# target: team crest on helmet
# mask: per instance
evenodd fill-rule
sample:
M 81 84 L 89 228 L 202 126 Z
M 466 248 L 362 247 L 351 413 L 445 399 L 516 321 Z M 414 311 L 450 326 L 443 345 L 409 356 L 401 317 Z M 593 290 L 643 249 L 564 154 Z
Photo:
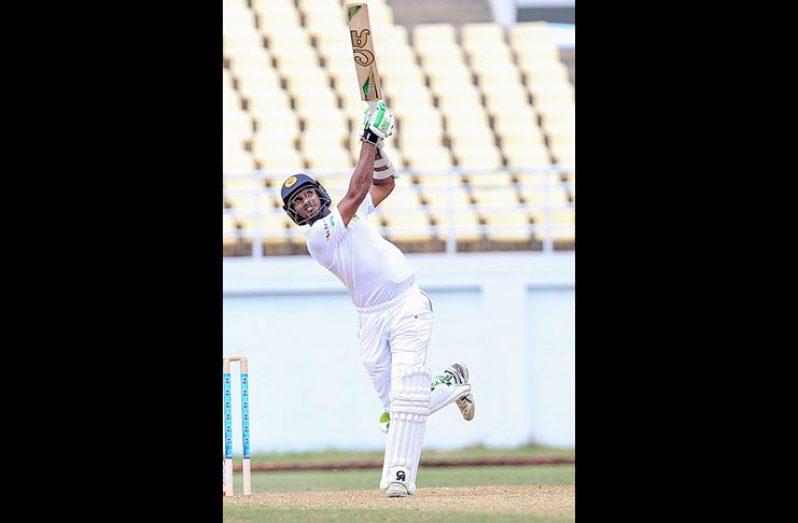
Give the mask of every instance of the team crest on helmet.
M 296 182 L 297 181 L 297 177 L 296 176 L 292 176 L 287 180 L 285 181 L 284 186 L 289 188 L 293 186 Z

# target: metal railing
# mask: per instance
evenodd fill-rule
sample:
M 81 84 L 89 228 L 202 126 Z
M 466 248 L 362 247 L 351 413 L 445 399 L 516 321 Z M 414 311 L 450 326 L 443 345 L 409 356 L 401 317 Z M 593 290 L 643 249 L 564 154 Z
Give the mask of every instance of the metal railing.
M 434 231 L 431 239 L 445 240 L 445 254 L 458 253 L 458 235 L 465 233 L 477 234 L 482 238 L 490 238 L 494 232 L 527 234 L 531 242 L 540 240 L 544 254 L 554 252 L 555 231 L 567 231 L 566 237 L 575 240 L 575 224 L 552 224 L 552 213 L 556 211 L 575 212 L 574 178 L 562 179 L 560 173 L 575 173 L 575 166 L 552 165 L 542 167 L 491 169 L 464 169 L 455 167 L 443 169 L 399 169 L 400 176 L 409 179 L 417 175 L 427 177 L 447 177 L 447 184 L 417 185 L 400 180 L 387 202 L 396 194 L 412 191 L 418 196 L 446 192 L 447 203 L 423 204 L 408 206 L 391 205 L 389 210 L 384 209 L 385 202 L 374 211 L 377 216 L 389 215 L 395 218 L 411 212 L 424 211 L 428 215 L 446 216 L 445 225 L 438 224 L 425 229 Z M 291 173 L 284 172 L 254 171 L 250 173 L 223 175 L 228 180 L 251 180 L 251 189 L 224 188 L 224 195 L 240 205 L 224 209 L 223 214 L 234 222 L 239 219 L 248 220 L 252 225 L 251 229 L 225 229 L 223 239 L 244 242 L 251 241 L 252 249 L 251 256 L 258 258 L 264 256 L 263 240 L 303 241 L 306 228 L 291 224 L 290 228 L 268 229 L 262 228 L 260 219 L 265 215 L 286 215 L 278 205 L 280 185 Z M 455 225 L 454 214 L 458 211 L 472 211 L 478 216 L 485 212 L 500 214 L 521 211 L 542 218 L 542 223 L 535 222 L 524 225 L 496 225 L 481 222 L 473 227 Z M 543 190 L 544 202 L 524 203 L 517 201 L 488 205 L 479 203 L 478 192 L 511 187 L 522 193 L 529 189 Z M 475 175 L 500 172 L 505 174 L 528 173 L 546 173 L 545 183 L 481 184 L 477 186 L 460 181 Z M 379 225 L 380 233 L 394 241 L 401 242 L 403 234 L 417 232 L 416 228 L 394 225 L 387 227 Z M 339 172 L 304 170 L 306 174 L 322 180 L 332 177 L 351 177 L 351 171 Z M 455 201 L 455 188 L 469 189 L 477 203 L 457 205 Z M 324 184 L 336 204 L 345 193 L 346 187 Z M 557 190 L 566 191 L 570 196 L 566 203 L 556 203 L 551 195 Z

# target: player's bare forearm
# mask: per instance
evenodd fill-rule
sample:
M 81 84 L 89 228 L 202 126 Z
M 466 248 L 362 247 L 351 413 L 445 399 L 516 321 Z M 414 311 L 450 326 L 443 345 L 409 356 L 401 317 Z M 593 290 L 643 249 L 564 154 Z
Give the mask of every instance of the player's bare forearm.
M 388 178 L 382 179 L 373 179 L 371 188 L 369 192 L 370 192 L 375 207 L 387 197 L 391 194 L 395 187 L 395 179 L 390 175 Z
M 374 163 L 376 146 L 366 141 L 362 141 L 360 157 L 351 178 L 347 193 L 338 205 L 338 207 L 344 222 L 347 226 L 352 217 L 367 195 L 372 185 L 373 163 Z

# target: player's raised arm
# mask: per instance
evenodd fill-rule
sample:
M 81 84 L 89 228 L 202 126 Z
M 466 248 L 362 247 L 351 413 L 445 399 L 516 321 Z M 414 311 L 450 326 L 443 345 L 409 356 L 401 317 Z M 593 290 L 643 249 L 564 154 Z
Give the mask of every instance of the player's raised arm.
M 372 187 L 377 141 L 392 135 L 394 122 L 393 116 L 383 102 L 379 102 L 374 110 L 369 111 L 361 139 L 362 143 L 360 156 L 353 173 L 347 193 L 337 206 L 346 227 Z
M 377 148 L 374 164 L 374 170 L 372 178 L 372 185 L 369 191 L 375 207 L 387 197 L 393 190 L 395 186 L 394 179 L 398 177 L 396 170 L 389 157 L 387 152 L 384 148 L 384 141 L 378 141 Z

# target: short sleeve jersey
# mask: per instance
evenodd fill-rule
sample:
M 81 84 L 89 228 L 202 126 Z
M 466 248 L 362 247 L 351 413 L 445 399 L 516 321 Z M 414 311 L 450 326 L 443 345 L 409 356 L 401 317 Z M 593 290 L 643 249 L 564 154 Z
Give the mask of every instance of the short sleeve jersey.
M 371 196 L 368 194 L 346 227 L 337 206 L 331 208 L 331 213 L 324 218 L 316 221 L 306 233 L 308 250 L 312 257 L 341 280 L 347 288 L 356 307 L 368 307 L 380 304 L 391 299 L 407 287 L 402 284 L 414 275 L 414 271 L 401 251 L 393 244 L 383 238 L 375 227 L 367 221 L 367 216 L 375 210 Z

